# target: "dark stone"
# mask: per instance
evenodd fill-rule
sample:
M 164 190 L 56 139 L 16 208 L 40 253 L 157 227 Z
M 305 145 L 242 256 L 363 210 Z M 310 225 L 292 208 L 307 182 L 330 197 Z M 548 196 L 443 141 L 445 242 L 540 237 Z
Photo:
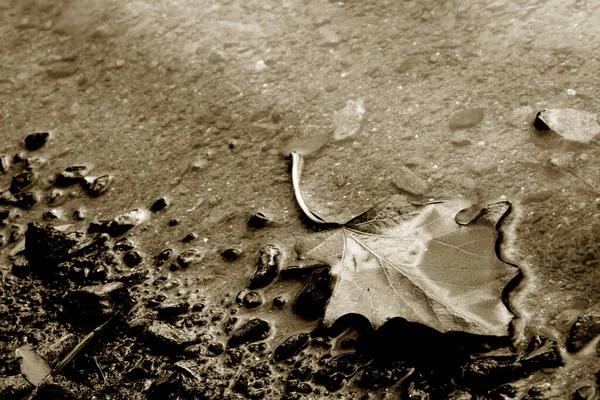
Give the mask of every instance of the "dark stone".
M 262 399 L 266 394 L 271 382 L 270 375 L 271 377 L 272 372 L 267 362 L 262 362 L 245 370 L 236 381 L 233 387 L 234 391 L 243 394 L 248 399 Z
M 20 163 L 25 161 L 26 157 L 24 153 L 25 152 L 17 152 L 13 157 L 13 163 L 16 164 Z
M 579 388 L 574 392 L 573 396 L 573 400 L 591 400 L 595 399 L 596 391 L 594 387 L 590 385 L 586 385 Z
M 587 344 L 600 335 L 600 314 L 592 313 L 588 313 L 580 316 L 571 328 L 567 341 L 567 349 L 571 352 L 576 352 L 582 349 Z
M 22 192 L 14 195 L 14 198 L 11 204 L 21 209 L 25 210 L 29 210 L 39 202 L 39 197 L 36 193 L 30 192 Z
M 129 293 L 125 284 L 118 282 L 113 282 L 107 284 L 83 287 L 67 294 L 63 305 L 66 319 L 76 325 L 88 327 L 91 326 L 95 327 L 106 321 L 118 311 L 126 311 L 131 307 L 132 303 Z
M 78 221 L 82 221 L 83 220 L 87 217 L 87 213 L 86 209 L 82 208 L 78 208 L 73 211 L 73 218 Z
M 186 347 L 198 342 L 198 337 L 193 333 L 180 328 L 176 328 L 169 324 L 158 321 L 154 321 L 148 328 L 147 333 L 147 345 L 158 353 L 167 354 L 172 354 L 181 353 Z
M 0 226 L 4 226 L 6 225 L 6 221 L 9 217 L 10 215 L 10 211 L 5 209 L 0 209 Z
M 540 117 L 542 112 L 547 111 L 545 110 L 541 110 L 536 114 L 534 122 L 534 127 L 539 131 L 545 131 L 550 130 L 550 128 Z
M 46 270 L 50 267 L 69 254 L 69 253 L 78 242 L 62 232 L 55 229 L 49 226 L 44 227 L 36 223 L 29 223 L 25 236 L 25 255 L 29 261 L 33 269 L 39 272 L 50 272 L 41 270 Z
M 297 355 L 304 349 L 308 346 L 310 338 L 308 334 L 304 333 L 299 333 L 288 338 L 280 345 L 276 349 L 274 353 L 274 357 L 276 361 L 286 360 L 293 357 Z
M 169 219 L 168 226 L 173 227 L 179 224 L 179 221 L 176 219 L 171 219 L 170 221 Z
M 89 171 L 88 166 L 73 166 L 67 168 L 62 172 L 57 175 L 54 182 L 54 186 L 61 187 L 67 187 L 76 184 L 85 184 L 85 177 Z
M 87 230 L 88 233 L 108 233 L 109 231 L 109 227 L 112 221 L 108 220 L 97 221 L 93 220 L 95 221 L 91 221 Z
M 202 254 L 198 250 L 194 249 L 190 249 L 182 252 L 177 258 L 177 264 L 183 268 L 187 268 L 192 265 L 201 262 L 204 258 Z
M 287 395 L 288 394 L 298 393 L 303 395 L 307 395 L 312 393 L 313 389 L 311 385 L 305 382 L 300 381 L 295 379 L 291 379 L 287 381 L 285 390 Z
M 162 251 L 157 255 L 156 260 L 156 266 L 161 266 L 165 264 L 168 260 L 172 258 L 173 254 L 174 253 L 172 249 L 169 248 Z
M 44 213 L 43 212 L 42 219 L 45 221 L 51 221 L 56 220 L 60 218 L 60 216 L 56 210 L 50 210 Z
M 218 342 L 211 342 L 207 347 L 208 355 L 213 357 L 218 356 L 224 353 L 225 349 L 222 343 Z
M 29 383 L 23 376 L 24 375 L 19 374 L 0 378 L 0 399 L 7 400 L 21 400 L 27 397 L 33 390 L 34 386 Z
M 135 248 L 135 246 L 132 241 L 128 238 L 122 238 L 117 241 L 113 247 L 113 250 L 118 251 L 127 251 L 131 250 Z
M 136 251 L 130 251 L 126 253 L 125 253 L 123 257 L 123 260 L 126 265 L 130 267 L 134 267 L 142 262 L 142 257 L 140 253 Z
M 287 302 L 286 298 L 282 296 L 278 296 L 273 299 L 273 305 L 278 308 L 284 308 L 287 303 Z
M 523 367 L 529 374 L 539 370 L 558 367 L 563 365 L 563 362 L 558 345 L 555 341 L 545 338 L 534 338 L 529 344 L 528 354 L 520 358 L 520 362 Z
M 165 301 L 156 307 L 157 312 L 159 318 L 165 320 L 169 320 L 181 314 L 186 312 L 190 306 L 188 302 L 184 300 L 172 300 L 168 301 Z
M 150 308 L 154 308 L 166 300 L 167 300 L 167 296 L 163 294 L 159 294 L 157 295 L 151 299 L 148 300 L 147 306 Z
M 270 331 L 270 324 L 266 321 L 258 318 L 254 318 L 245 323 L 233 332 L 228 342 L 228 347 L 233 348 L 244 344 L 256 342 L 266 338 Z
M 168 202 L 167 202 L 166 198 L 162 197 L 158 199 L 152 204 L 152 205 L 150 209 L 151 212 L 156 212 L 160 211 L 164 209 L 168 206 Z
M 238 259 L 242 254 L 242 250 L 237 248 L 230 248 L 222 251 L 221 254 L 222 258 L 227 261 L 234 261 Z
M 317 384 L 322 385 L 330 392 L 335 392 L 341 389 L 344 385 L 346 380 L 344 375 L 338 372 L 333 372 L 326 369 L 320 369 L 315 372 L 313 377 L 313 381 Z
M 187 243 L 192 241 L 196 239 L 197 239 L 198 235 L 196 233 L 192 232 L 188 234 L 182 239 L 182 242 Z
M 249 291 L 244 297 L 243 301 L 243 305 L 247 308 L 254 308 L 258 307 L 263 304 L 262 296 L 257 292 L 253 291 Z
M 11 273 L 15 276 L 19 277 L 20 278 L 24 278 L 28 276 L 31 272 L 31 269 L 29 263 L 25 257 L 17 257 L 13 262 Z
M 116 237 L 121 235 L 125 233 L 137 225 L 137 220 L 133 211 L 129 213 L 118 215 L 114 220 L 112 220 L 108 226 L 108 232 L 111 236 Z
M 259 250 L 259 258 L 256 266 L 256 270 L 250 279 L 249 288 L 253 289 L 265 287 L 273 281 L 276 277 L 279 269 L 280 255 L 280 251 L 275 245 L 268 244 Z
M 257 213 L 251 216 L 248 221 L 248 226 L 252 228 L 258 229 L 266 227 L 271 221 L 270 220 L 265 214 L 261 212 L 257 212 Z
M 94 179 L 86 180 L 84 186 L 87 190 L 89 195 L 92 197 L 97 197 L 107 191 L 109 187 L 113 180 L 113 177 L 109 175 L 104 175 Z
M 307 285 L 302 290 L 295 300 L 294 309 L 300 316 L 310 320 L 319 318 L 323 316 L 326 304 L 332 294 L 332 290 L 330 284 L 331 278 L 329 272 L 329 268 L 325 268 L 318 271 L 314 271 Z
M 49 137 L 49 132 L 42 132 L 40 133 L 34 133 L 27 136 L 24 141 L 25 148 L 30 151 L 35 151 L 42 147 L 46 142 Z
M 290 372 L 290 376 L 289 374 L 290 379 L 296 379 L 302 381 L 306 381 L 311 378 L 313 374 L 313 370 L 310 365 L 310 362 L 306 359 L 301 359 L 294 365 L 294 369 Z
M 25 232 L 25 229 L 23 225 L 19 224 L 11 224 L 8 229 L 8 238 L 9 242 L 13 243 L 19 241 L 22 237 Z
M 12 179 L 9 191 L 14 194 L 19 193 L 30 187 L 36 182 L 37 176 L 33 171 L 23 171 L 22 173 L 15 175 Z

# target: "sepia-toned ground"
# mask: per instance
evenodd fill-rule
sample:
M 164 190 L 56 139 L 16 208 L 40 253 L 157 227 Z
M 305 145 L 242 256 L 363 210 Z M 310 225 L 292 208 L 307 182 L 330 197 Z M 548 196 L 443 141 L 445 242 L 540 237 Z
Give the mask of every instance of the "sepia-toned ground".
M 12 156 L 22 151 L 36 169 L 38 202 L 31 210 L 12 210 L 2 231 L 2 317 L 0 373 L 4 378 L 21 374 L 16 348 L 29 342 L 41 355 L 69 333 L 74 344 L 104 320 L 85 327 L 64 319 L 63 296 L 82 282 L 52 287 L 38 279 L 15 277 L 11 270 L 28 222 L 66 226 L 69 232 L 86 232 L 91 221 L 109 220 L 135 209 L 149 209 L 157 198 L 166 197 L 169 205 L 163 211 L 144 213 L 143 221 L 127 233 L 143 261 L 132 269 L 121 264 L 122 251 L 108 249 L 116 276 L 132 270 L 147 272 L 129 291 L 139 307 L 64 370 L 67 383 L 56 378 L 58 387 L 78 386 L 70 392 L 101 399 L 145 398 L 158 390 L 157 380 L 175 370 L 175 362 L 191 362 L 200 372 L 205 398 L 416 398 L 413 382 L 390 366 L 391 385 L 357 384 L 359 372 L 346 372 L 343 385 L 313 379 L 300 397 L 290 392 L 289 374 L 302 368 L 293 362 L 273 363 L 273 351 L 289 336 L 312 332 L 319 322 L 299 317 L 291 305 L 308 280 L 306 275 L 282 279 L 257 291 L 264 304 L 252 309 L 235 302 L 256 269 L 257 252 L 268 243 L 281 249 L 281 268 L 299 264 L 294 246 L 298 236 L 311 234 L 295 201 L 286 154 L 291 149 L 317 149 L 305 161 L 302 183 L 305 199 L 319 215 L 347 220 L 399 191 L 414 200 L 467 198 L 480 203 L 509 199 L 513 206 L 500 251 L 504 259 L 521 267 L 523 278 L 507 299 L 516 316 L 511 343 L 523 350 L 534 334 L 557 341 L 565 366 L 533 372 L 515 383 L 516 398 L 569 399 L 580 386 L 595 386 L 600 363 L 595 344 L 576 354 L 564 348 L 570 329 L 579 316 L 600 314 L 600 140 L 575 145 L 532 126 L 539 110 L 572 108 L 597 114 L 600 97 L 600 5 L 592 1 L 527 0 L 467 1 L 181 0 L 120 1 L 116 0 L 0 0 L 0 150 L 14 165 L 0 176 L 3 191 L 23 168 Z M 185 298 L 192 308 L 171 326 L 186 330 L 194 317 L 204 320 L 191 330 L 204 338 L 194 351 L 164 354 L 133 333 L 134 318 L 151 325 L 147 303 L 160 293 L 173 303 Z M 53 190 L 54 177 L 67 167 L 86 164 L 91 176 L 110 175 L 115 179 L 105 193 L 92 198 L 79 186 Z M 214 348 L 226 348 L 232 329 L 256 317 L 271 325 L 263 346 L 215 355 Z M 351 328 L 341 336 L 315 340 L 296 360 L 320 369 L 330 357 L 352 353 L 341 342 L 358 334 Z M 155 267 L 156 255 L 169 247 L 175 255 L 195 248 L 203 260 L 184 271 Z M 341 140 L 337 134 L 345 119 L 338 114 L 351 101 L 361 101 L 365 111 L 358 131 Z M 251 372 L 269 388 L 239 386 L 240 376 L 265 360 L 269 373 Z M 33 132 L 51 132 L 48 142 L 37 151 L 25 151 L 22 140 Z M 263 229 L 248 228 L 248 218 L 259 211 L 272 221 Z M 234 247 L 242 253 L 235 261 L 224 261 L 221 252 Z M 188 376 L 166 386 L 177 399 L 177 385 L 191 385 Z M 51 203 L 50 191 L 59 190 L 62 200 Z M 74 218 L 74 210 L 85 210 L 85 218 Z M 279 297 L 287 304 L 277 307 L 272 300 Z M 525 394 L 538 387 L 539 397 Z M 77 239 L 93 240 L 91 232 Z M 135 366 L 144 372 L 133 377 Z M 182 241 L 191 232 L 198 237 Z

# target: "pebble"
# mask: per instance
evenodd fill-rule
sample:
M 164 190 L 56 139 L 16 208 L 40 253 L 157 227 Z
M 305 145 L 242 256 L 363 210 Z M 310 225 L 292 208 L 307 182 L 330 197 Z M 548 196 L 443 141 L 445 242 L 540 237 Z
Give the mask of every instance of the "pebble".
M 166 354 L 181 353 L 186 347 L 198 342 L 198 337 L 193 333 L 180 328 L 176 328 L 167 323 L 155 320 L 147 329 L 147 342 L 149 346 L 160 353 Z
M 247 308 L 254 308 L 258 307 L 263 304 L 263 300 L 262 297 L 258 292 L 254 291 L 250 291 L 244 296 L 243 301 L 243 305 Z
M 294 304 L 294 311 L 305 318 L 312 320 L 323 316 L 325 306 L 332 294 L 330 283 L 331 279 L 328 268 L 324 268 L 313 273 L 310 280 L 297 297 Z
M 188 234 L 182 239 L 182 242 L 187 243 L 195 240 L 199 237 L 198 236 L 196 233 L 192 232 Z
M 34 133 L 27 136 L 24 141 L 24 145 L 26 149 L 30 151 L 34 151 L 40 149 L 47 141 L 50 135 L 48 132 L 43 132 L 39 133 Z
M 14 176 L 12 180 L 9 188 L 10 192 L 14 194 L 19 193 L 32 186 L 35 182 L 37 178 L 37 174 L 32 171 L 25 171 L 21 173 Z
M 168 206 L 168 202 L 166 198 L 162 197 L 158 199 L 151 205 L 150 211 L 155 212 L 156 212 L 160 211 L 164 209 Z
M 62 172 L 57 175 L 54 181 L 54 186 L 61 187 L 67 187 L 79 183 L 85 184 L 85 177 L 89 171 L 88 166 L 72 166 L 67 168 Z
M 273 299 L 273 305 L 278 308 L 284 308 L 287 303 L 287 302 L 286 298 L 282 296 L 278 296 Z
M 248 321 L 235 330 L 232 334 L 228 342 L 228 347 L 234 348 L 244 344 L 256 342 L 265 339 L 271 330 L 270 324 L 266 321 L 258 318 L 255 318 Z
M 125 238 L 125 237 L 118 240 L 113 247 L 113 250 L 118 251 L 127 251 L 132 250 L 135 246 L 132 241 L 128 238 Z
M 156 266 L 160 267 L 161 266 L 165 264 L 168 260 L 172 258 L 174 252 L 172 249 L 168 248 L 159 253 L 156 258 Z
M 259 250 L 259 254 L 258 261 L 256 265 L 256 270 L 250 279 L 249 288 L 253 289 L 265 287 L 271 283 L 276 277 L 278 273 L 281 254 L 280 250 L 275 246 L 271 244 L 268 244 Z
M 62 204 L 66 201 L 66 195 L 64 191 L 59 189 L 51 189 L 48 194 L 46 201 L 48 205 L 52 206 L 56 206 Z
M 109 318 L 119 310 L 126 311 L 132 303 L 127 287 L 124 283 L 118 282 L 113 282 L 101 285 L 88 286 L 77 289 L 68 293 L 63 304 L 65 317 L 78 326 L 91 326 L 95 327 Z
M 172 219 L 168 221 L 168 226 L 172 227 L 178 225 L 179 223 L 180 222 L 176 219 Z
M 483 120 L 484 116 L 484 110 L 481 108 L 472 108 L 468 109 L 462 110 L 456 113 L 450 118 L 449 125 L 450 129 L 454 130 L 461 129 L 466 129 L 474 126 L 478 124 Z
M 335 128 L 333 136 L 336 141 L 341 141 L 354 137 L 359 130 L 365 111 L 363 99 L 359 99 L 357 100 L 348 100 L 344 108 L 340 110 L 335 110 L 333 117 L 333 123 Z
M 89 195 L 93 197 L 97 197 L 106 192 L 110 186 L 113 180 L 113 177 L 109 175 L 105 175 L 95 178 L 87 179 L 85 181 L 85 186 L 87 190 Z
M 182 252 L 177 258 L 177 264 L 183 268 L 187 268 L 194 264 L 196 264 L 200 262 L 204 259 L 204 255 L 195 249 L 190 249 Z
M 157 313 L 159 318 L 163 320 L 169 320 L 183 313 L 187 312 L 190 307 L 190 305 L 187 301 L 183 300 L 170 300 L 168 301 L 162 301 L 156 308 Z
M 567 341 L 567 349 L 571 352 L 577 352 L 600 335 L 600 314 L 594 313 L 586 313 L 579 316 L 579 317 L 571 328 Z
M 228 248 L 230 249 L 226 249 L 221 252 L 221 256 L 224 260 L 229 261 L 234 261 L 238 259 L 243 253 L 243 251 L 239 248 Z
M 84 208 L 78 208 L 73 211 L 73 218 L 78 221 L 81 221 L 87 218 L 87 210 Z
M 130 251 L 123 255 L 123 261 L 127 266 L 132 267 L 139 265 L 142 261 L 142 257 L 140 253 L 136 251 Z
M 427 182 L 422 179 L 416 174 L 408 168 L 404 166 L 400 166 L 391 178 L 392 182 L 396 188 L 404 192 L 415 195 L 424 195 L 429 190 Z
M 57 64 L 46 70 L 46 74 L 49 78 L 56 79 L 61 79 L 70 77 L 74 75 L 79 71 L 79 66 L 72 64 Z
M 297 355 L 304 349 L 308 346 L 310 338 L 309 334 L 303 333 L 299 333 L 288 338 L 280 345 L 276 349 L 274 353 L 274 357 L 276 361 L 286 360 L 293 357 Z
M 249 227 L 258 229 L 266 227 L 271 221 L 269 217 L 265 214 L 262 212 L 258 212 L 256 213 L 250 217 L 247 223 Z
M 7 155 L 0 155 L 0 173 L 7 173 L 11 165 L 11 161 L 9 156 Z
M 134 227 L 135 227 L 138 221 L 134 212 L 129 212 L 131 213 L 122 214 L 116 217 L 112 220 L 108 226 L 108 232 L 111 236 L 116 237 L 122 235 Z

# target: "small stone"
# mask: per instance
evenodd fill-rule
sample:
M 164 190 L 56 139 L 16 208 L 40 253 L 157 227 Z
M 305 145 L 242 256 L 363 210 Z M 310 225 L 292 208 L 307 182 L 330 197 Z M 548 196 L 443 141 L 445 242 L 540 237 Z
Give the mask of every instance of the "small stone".
M 304 349 L 308 346 L 310 338 L 309 334 L 303 333 L 299 333 L 288 338 L 280 345 L 276 349 L 274 353 L 274 357 L 276 361 L 286 360 L 293 357 L 297 355 Z
M 62 211 L 55 209 L 53 209 L 46 212 L 42 215 L 43 220 L 46 221 L 52 221 L 62 219 Z
M 79 70 L 78 66 L 71 63 L 67 64 L 59 64 L 52 67 L 46 70 L 46 74 L 49 78 L 56 79 L 62 79 L 70 77 L 76 74 Z
M 9 156 L 7 155 L 0 155 L 0 173 L 5 173 L 9 171 L 11 165 L 11 161 Z
M 258 229 L 266 227 L 271 221 L 270 218 L 263 213 L 261 212 L 257 212 L 249 218 L 248 222 L 248 226 L 252 228 L 256 228 Z
M 329 268 L 324 268 L 313 273 L 310 280 L 297 297 L 294 304 L 294 310 L 303 317 L 309 319 L 316 319 L 323 316 L 325 306 L 332 294 L 332 290 L 330 285 L 331 277 L 329 273 Z
M 78 242 L 62 232 L 55 229 L 49 226 L 44 227 L 35 223 L 29 223 L 25 236 L 25 255 L 34 269 L 38 270 L 38 272 L 50 272 L 51 267 L 59 260 L 67 255 Z
M 233 348 L 244 344 L 256 342 L 266 338 L 270 331 L 270 324 L 266 321 L 258 318 L 254 318 L 246 322 L 232 333 L 228 343 L 228 347 Z
M 215 357 L 220 355 L 224 353 L 225 349 L 222 343 L 218 342 L 211 342 L 207 347 L 207 355 L 211 357 Z
M 279 249 L 274 245 L 268 244 L 259 250 L 259 258 L 256 266 L 256 270 L 250 279 L 249 288 L 253 289 L 265 287 L 271 283 L 276 277 L 278 273 L 281 253 Z
M 428 186 L 427 182 L 422 179 L 408 168 L 404 166 L 400 166 L 392 178 L 392 182 L 397 189 L 404 192 L 415 195 L 424 195 L 428 190 Z
M 10 243 L 14 243 L 19 241 L 25 233 L 25 228 L 23 225 L 19 224 L 13 224 L 9 226 L 8 233 L 8 240 Z
M 159 318 L 165 320 L 169 320 L 183 313 L 187 312 L 190 307 L 189 303 L 184 300 L 171 300 L 162 302 L 156 308 Z
M 14 194 L 19 193 L 30 187 L 36 182 L 37 176 L 33 171 L 25 171 L 21 173 L 14 176 L 11 182 L 10 189 L 9 187 L 10 192 Z
M 20 278 L 24 278 L 30 275 L 31 271 L 31 269 L 29 263 L 25 257 L 17 257 L 13 262 L 11 273 L 15 276 Z
M 93 179 L 95 178 L 86 178 L 84 187 L 87 189 L 89 195 L 93 197 L 97 197 L 107 191 L 109 187 L 113 180 L 112 176 L 108 175 L 104 175 Z
M 171 259 L 174 253 L 172 249 L 169 248 L 162 251 L 157 255 L 156 260 L 156 266 L 161 266 L 165 264 L 169 259 Z
M 241 249 L 237 248 L 230 248 L 222 251 L 221 254 L 222 258 L 227 261 L 234 261 L 238 259 L 242 254 L 243 253 Z
M 593 313 L 581 314 L 571 328 L 569 336 L 567 339 L 567 349 L 571 352 L 576 352 L 582 349 L 584 346 L 592 341 L 600 335 L 600 314 Z
M 326 92 L 330 93 L 335 91 L 338 89 L 339 85 L 337 82 L 330 82 L 326 84 L 324 88 Z
M 473 108 L 459 111 L 452 116 L 449 122 L 449 127 L 453 130 L 470 128 L 478 124 L 483 120 L 484 116 L 484 110 L 481 108 Z
M 22 192 L 14 195 L 14 202 L 10 203 L 13 205 L 24 210 L 29 210 L 35 206 L 39 201 L 39 195 L 33 192 Z
M 118 251 L 127 251 L 131 250 L 135 248 L 135 246 L 132 241 L 128 238 L 125 238 L 125 237 L 118 240 L 113 247 L 113 250 Z
M 130 251 L 123 255 L 123 260 L 126 265 L 130 267 L 133 267 L 140 264 L 142 261 L 142 257 L 140 253 L 136 251 Z
M 34 133 L 27 136 L 24 141 L 24 145 L 27 150 L 32 151 L 38 150 L 40 148 L 45 144 L 48 139 L 50 135 L 48 132 L 43 132 L 41 133 Z
M 87 210 L 84 208 L 78 208 L 73 211 L 73 218 L 78 221 L 80 221 L 84 220 L 87 216 Z
M 596 389 L 591 385 L 587 385 L 580 387 L 574 392 L 573 396 L 573 400 L 592 400 L 595 398 L 596 394 Z
M 88 286 L 77 289 L 67 294 L 64 306 L 65 316 L 74 324 L 85 326 L 96 326 L 105 321 L 118 311 L 125 311 L 131 306 L 132 301 L 128 291 L 126 285 L 120 282 L 114 282 L 106 284 L 93 286 Z
M 161 210 L 165 209 L 168 205 L 167 199 L 163 197 L 162 197 L 158 199 L 151 205 L 150 211 L 155 212 L 161 211 Z
M 59 189 L 53 189 L 48 193 L 47 200 L 47 204 L 51 206 L 55 206 L 63 204 L 66 201 L 67 197 L 64 191 Z
M 192 232 L 190 233 L 188 233 L 182 240 L 182 242 L 187 243 L 195 240 L 199 237 L 198 236 L 196 233 Z
M 273 305 L 278 308 L 284 308 L 287 303 L 287 302 L 286 298 L 282 296 L 278 296 L 273 299 Z
M 179 224 L 179 221 L 176 219 L 171 219 L 170 221 L 169 219 L 168 226 L 173 227 Z
M 263 302 L 261 295 L 257 292 L 253 291 L 249 291 L 244 297 L 243 301 L 243 305 L 247 308 L 255 308 L 260 306 Z
M 67 187 L 79 183 L 85 183 L 85 177 L 89 171 L 89 168 L 86 166 L 72 166 L 67 168 L 62 172 L 57 175 L 54 181 L 54 186 L 61 187 Z
M 363 99 L 354 100 L 348 100 L 344 108 L 340 110 L 335 111 L 333 117 L 333 123 L 335 127 L 333 135 L 334 139 L 337 141 L 345 140 L 353 137 L 359 131 L 365 111 Z
M 177 258 L 177 264 L 183 268 L 187 268 L 194 264 L 200 263 L 204 259 L 204 255 L 195 249 L 190 249 L 181 253 Z
M 108 232 L 111 236 L 116 237 L 122 235 L 134 227 L 143 220 L 144 216 L 142 211 L 136 209 L 128 213 L 122 214 L 116 217 L 112 220 L 108 226 Z
M 179 353 L 183 351 L 186 347 L 198 342 L 198 337 L 193 333 L 180 328 L 176 328 L 164 322 L 154 321 L 148 328 L 147 333 L 148 345 L 153 349 L 161 353 L 166 354 Z

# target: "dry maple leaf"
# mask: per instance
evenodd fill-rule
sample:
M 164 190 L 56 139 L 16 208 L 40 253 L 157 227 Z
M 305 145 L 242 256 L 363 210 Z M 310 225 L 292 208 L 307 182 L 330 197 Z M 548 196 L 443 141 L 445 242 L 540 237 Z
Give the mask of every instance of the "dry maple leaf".
M 499 235 L 496 226 L 510 208 L 507 202 L 489 205 L 467 226 L 456 224 L 456 215 L 471 205 L 465 200 L 456 200 L 417 206 L 410 204 L 401 196 L 395 196 L 384 204 L 377 206 L 336 229 L 309 236 L 307 240 L 298 243 L 298 251 L 301 257 L 325 263 L 331 267 L 333 294 L 326 307 L 324 322 L 329 326 L 344 314 L 355 313 L 367 317 L 376 328 L 391 318 L 398 317 L 426 325 L 441 332 L 456 331 L 486 335 L 503 336 L 508 334 L 508 327 L 513 316 L 502 301 L 504 287 L 518 274 L 518 269 L 496 257 L 496 244 Z

